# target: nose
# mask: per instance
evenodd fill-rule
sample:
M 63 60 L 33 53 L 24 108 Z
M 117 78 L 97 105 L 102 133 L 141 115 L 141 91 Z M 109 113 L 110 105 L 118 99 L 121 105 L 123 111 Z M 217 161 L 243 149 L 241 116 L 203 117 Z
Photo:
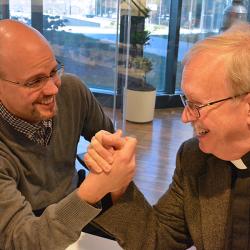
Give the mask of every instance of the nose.
M 61 80 L 59 79 L 55 79 L 51 77 L 49 79 L 48 77 L 46 84 L 44 85 L 42 91 L 43 89 L 43 94 L 46 95 L 56 95 L 58 92 L 59 88 L 61 84 Z
M 197 118 L 194 114 L 189 111 L 187 107 L 184 107 L 184 109 L 182 113 L 182 117 L 181 118 L 183 123 L 187 123 L 192 122 L 196 120 L 197 120 Z

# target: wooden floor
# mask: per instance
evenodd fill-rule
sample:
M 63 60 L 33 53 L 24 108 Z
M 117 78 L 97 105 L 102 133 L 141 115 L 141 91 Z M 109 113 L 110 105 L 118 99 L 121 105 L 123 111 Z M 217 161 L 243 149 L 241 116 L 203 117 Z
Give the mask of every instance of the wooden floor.
M 155 203 L 158 199 L 167 189 L 171 181 L 175 165 L 176 154 L 182 142 L 192 137 L 193 131 L 191 126 L 187 124 L 183 124 L 181 121 L 182 108 L 171 108 L 167 109 L 157 109 L 155 112 L 154 122 L 142 124 L 126 122 L 124 128 L 126 135 L 131 135 L 136 137 L 138 141 L 137 154 L 137 173 L 135 178 L 135 182 L 151 204 Z M 121 116 L 118 112 L 116 128 L 122 128 Z M 106 113 L 110 114 L 108 109 Z

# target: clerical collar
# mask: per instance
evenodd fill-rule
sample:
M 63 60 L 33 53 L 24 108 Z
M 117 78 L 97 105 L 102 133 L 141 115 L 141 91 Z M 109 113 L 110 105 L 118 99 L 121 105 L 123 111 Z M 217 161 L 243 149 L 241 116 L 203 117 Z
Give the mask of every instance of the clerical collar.
M 231 161 L 234 166 L 239 169 L 247 169 L 247 167 L 241 159 L 237 159 L 239 160 L 235 160 Z

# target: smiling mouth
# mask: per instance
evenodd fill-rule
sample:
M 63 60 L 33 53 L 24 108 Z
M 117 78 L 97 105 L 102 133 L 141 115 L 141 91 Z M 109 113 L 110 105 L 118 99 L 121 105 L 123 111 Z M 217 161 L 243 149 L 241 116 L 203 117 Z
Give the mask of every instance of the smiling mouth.
M 196 124 L 192 123 L 192 126 L 194 130 L 195 135 L 198 137 L 202 137 L 209 133 L 210 131 L 207 129 L 201 127 L 203 126 Z
M 198 136 L 202 136 L 206 135 L 209 131 L 210 130 L 203 129 L 199 129 L 197 130 L 196 131 L 196 135 Z
M 54 97 L 48 97 L 50 98 L 45 98 L 39 102 L 39 104 L 46 105 L 50 104 L 54 102 Z
M 204 129 L 197 132 L 198 137 L 199 136 L 202 136 L 207 134 L 209 131 Z

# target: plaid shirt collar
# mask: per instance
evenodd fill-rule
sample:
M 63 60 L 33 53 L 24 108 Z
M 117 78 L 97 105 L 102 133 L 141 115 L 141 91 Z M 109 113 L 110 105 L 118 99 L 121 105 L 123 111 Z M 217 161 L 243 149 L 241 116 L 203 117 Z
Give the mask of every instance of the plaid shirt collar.
M 42 121 L 38 123 L 34 124 L 32 124 L 17 117 L 10 113 L 4 106 L 0 101 L 0 116 L 7 122 L 17 131 L 23 134 L 29 139 L 43 146 L 47 146 L 49 143 L 52 133 L 52 119 Z

